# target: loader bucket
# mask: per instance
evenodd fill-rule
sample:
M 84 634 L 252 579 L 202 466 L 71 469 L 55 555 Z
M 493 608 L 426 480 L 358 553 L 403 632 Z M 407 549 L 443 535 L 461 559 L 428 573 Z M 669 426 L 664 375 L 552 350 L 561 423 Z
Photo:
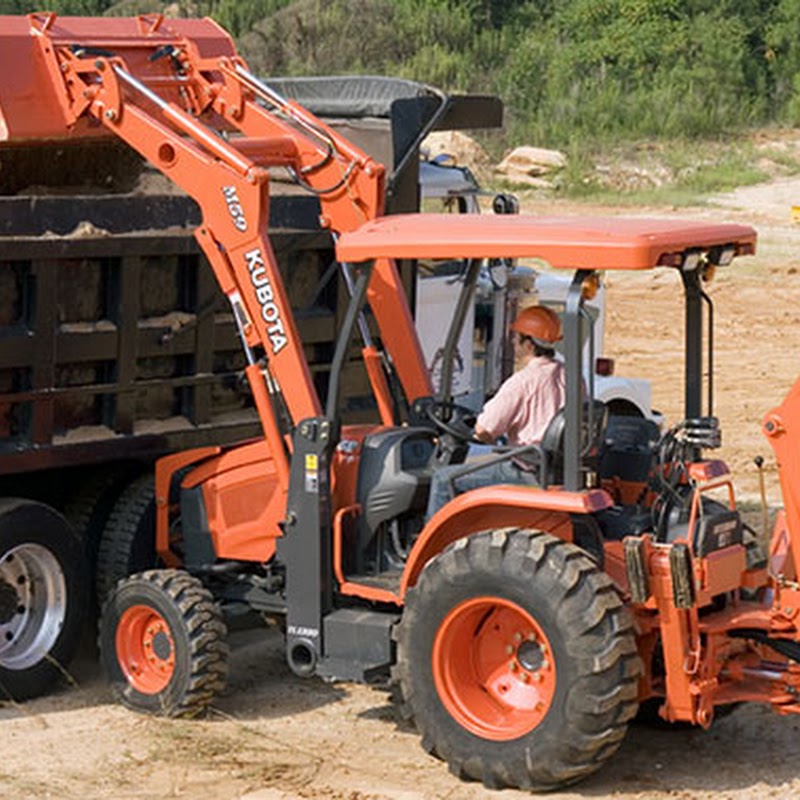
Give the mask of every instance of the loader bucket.
M 169 57 L 151 58 L 162 47 L 188 39 L 203 58 L 235 55 L 233 41 L 217 24 L 208 19 L 164 20 L 159 14 L 132 18 L 100 18 L 57 17 L 51 14 L 36 14 L 28 16 L 0 16 L 0 194 L 5 196 L 75 192 L 83 193 L 132 191 L 143 168 L 142 159 L 95 120 L 86 114 L 70 127 L 68 118 L 58 99 L 64 88 L 54 85 L 60 78 L 49 59 L 53 46 L 69 46 L 79 42 L 82 47 L 119 56 L 138 79 L 157 85 L 158 78 L 173 72 Z M 181 102 L 178 92 L 173 88 L 155 87 L 166 101 Z
M 76 43 L 89 50 L 111 53 L 122 58 L 131 72 L 146 83 L 173 72 L 168 56 L 149 60 L 161 48 L 170 44 L 179 44 L 183 38 L 190 40 L 201 57 L 208 58 L 235 55 L 235 48 L 228 34 L 210 19 L 164 20 L 160 14 L 132 18 L 103 18 L 57 17 L 52 14 L 33 14 L 28 16 L 0 16 L 0 143 L 109 136 L 97 122 L 82 117 L 70 131 L 53 82 L 59 78 L 48 66 L 51 45 L 68 47 Z M 177 89 L 163 93 L 166 101 L 178 100 Z

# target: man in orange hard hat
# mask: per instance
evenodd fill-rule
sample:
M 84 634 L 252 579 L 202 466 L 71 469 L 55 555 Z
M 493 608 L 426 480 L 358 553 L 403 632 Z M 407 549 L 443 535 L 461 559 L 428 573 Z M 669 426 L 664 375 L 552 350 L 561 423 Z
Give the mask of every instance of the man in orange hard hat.
M 474 435 L 483 442 L 494 443 L 503 435 L 512 448 L 540 442 L 548 424 L 565 402 L 565 374 L 563 364 L 555 358 L 554 344 L 562 338 L 562 327 L 559 317 L 550 309 L 540 305 L 522 309 L 511 326 L 514 339 L 515 359 L 522 367 L 504 382 L 492 399 L 486 403 L 476 422 Z M 454 492 L 462 492 L 482 486 L 502 483 L 535 484 L 538 479 L 536 470 L 522 461 L 510 459 L 468 473 L 453 480 L 453 474 L 463 470 L 465 465 L 449 465 L 436 470 L 432 478 L 426 520 L 453 497 Z

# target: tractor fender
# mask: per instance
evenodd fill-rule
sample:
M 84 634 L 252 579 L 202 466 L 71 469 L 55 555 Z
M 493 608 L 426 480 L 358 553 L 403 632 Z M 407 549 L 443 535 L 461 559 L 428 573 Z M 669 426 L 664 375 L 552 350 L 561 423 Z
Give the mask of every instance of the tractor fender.
M 566 541 L 572 541 L 572 514 L 586 515 L 614 505 L 609 493 L 599 489 L 577 492 L 512 485 L 493 485 L 472 490 L 456 497 L 437 512 L 423 529 L 409 554 L 400 584 L 400 597 L 404 598 L 408 589 L 414 586 L 426 564 L 453 542 L 461 538 L 486 530 L 508 527 L 522 527 L 545 531 Z

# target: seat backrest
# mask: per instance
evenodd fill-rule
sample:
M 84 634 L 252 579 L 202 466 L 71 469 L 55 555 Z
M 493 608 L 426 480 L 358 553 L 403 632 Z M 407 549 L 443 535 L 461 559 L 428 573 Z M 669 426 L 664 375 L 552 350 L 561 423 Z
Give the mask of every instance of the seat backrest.
M 581 451 L 581 462 L 584 468 L 596 472 L 608 417 L 607 406 L 600 400 L 586 400 L 583 404 L 580 441 Z M 545 457 L 545 462 L 542 472 L 542 484 L 563 483 L 564 445 L 566 426 L 565 408 L 563 406 L 554 416 L 548 425 L 542 438 L 541 447 Z
M 657 424 L 651 420 L 634 416 L 609 415 L 599 472 L 602 478 L 618 477 L 622 480 L 632 482 L 643 482 L 648 480 L 655 463 L 656 449 L 661 435 Z

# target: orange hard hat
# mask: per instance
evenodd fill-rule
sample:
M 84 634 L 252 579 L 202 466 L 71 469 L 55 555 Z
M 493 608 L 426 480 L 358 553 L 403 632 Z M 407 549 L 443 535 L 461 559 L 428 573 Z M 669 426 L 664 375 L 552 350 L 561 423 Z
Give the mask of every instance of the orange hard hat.
M 511 326 L 511 330 L 533 339 L 535 343 L 543 347 L 550 347 L 556 342 L 562 340 L 562 326 L 558 315 L 550 309 L 542 306 L 534 306 L 523 309 L 519 312 Z

